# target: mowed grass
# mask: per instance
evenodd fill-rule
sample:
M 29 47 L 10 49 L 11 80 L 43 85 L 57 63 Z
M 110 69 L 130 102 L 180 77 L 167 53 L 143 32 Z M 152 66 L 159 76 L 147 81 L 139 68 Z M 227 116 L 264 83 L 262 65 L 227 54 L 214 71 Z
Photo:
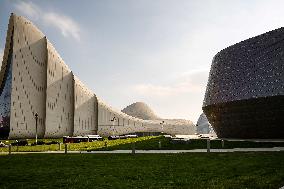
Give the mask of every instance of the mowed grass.
M 165 137 L 155 136 L 145 136 L 147 137 L 131 138 L 126 139 L 110 140 L 104 139 L 104 141 L 83 142 L 79 143 L 68 143 L 68 147 L 67 145 L 68 150 L 77 151 L 98 150 L 112 150 L 114 146 L 125 148 L 131 149 L 132 142 L 133 143 L 142 144 L 141 147 L 146 149 L 150 147 L 146 147 L 148 146 L 153 147 L 153 142 L 157 145 L 156 149 L 158 149 L 158 144 L 159 138 L 163 138 Z M 12 151 L 15 152 L 28 152 L 49 151 L 57 151 L 60 149 L 59 144 L 43 145 L 39 145 L 33 146 L 29 145 L 35 142 L 35 140 L 34 139 L 30 139 L 28 140 L 29 146 L 12 146 Z M 60 142 L 62 143 L 64 141 L 61 139 L 40 139 L 39 141 L 49 142 L 54 141 Z M 4 148 L 0 148 L 0 152 L 8 152 L 8 147 Z M 6 143 L 4 144 L 9 144 L 13 142 L 15 141 L 13 140 L 9 140 L 5 141 L 3 140 L 1 141 Z M 65 146 L 66 145 L 62 144 L 61 145 L 61 151 L 63 151 Z
M 135 143 L 135 149 L 140 150 L 160 150 L 158 149 L 167 150 L 180 150 L 203 149 L 207 148 L 207 139 L 192 139 L 188 142 L 182 141 L 178 143 L 174 143 L 168 138 L 161 136 L 158 137 L 152 137 L 148 138 L 140 137 L 145 139 L 140 141 L 139 139 L 133 140 L 126 140 L 124 143 L 120 141 L 113 141 L 110 145 L 104 146 L 100 148 L 88 148 L 88 150 L 127 150 L 132 149 L 132 143 Z M 233 148 L 263 148 L 280 147 L 284 147 L 284 142 L 262 142 L 242 141 L 224 141 L 224 148 L 230 149 Z M 221 140 L 210 140 L 210 147 L 213 149 L 221 149 L 222 145 Z M 159 141 L 161 144 L 161 148 L 159 148 Z M 124 140 L 126 139 L 121 139 Z
M 249 153 L 199 153 L 177 154 L 70 154 L 40 154 L 12 155 L 0 156 L 0 188 L 107 188 L 219 188 L 279 188 L 284 185 L 284 152 L 251 152 Z
M 133 142 L 135 145 L 135 149 L 140 150 L 156 150 L 160 149 L 167 150 L 180 150 L 203 149 L 207 149 L 207 143 L 206 139 L 200 139 L 190 140 L 190 142 L 173 143 L 170 139 L 162 136 L 145 136 L 147 137 L 131 138 L 126 139 L 110 140 L 104 139 L 104 141 L 85 142 L 77 143 L 72 143 L 68 144 L 68 150 L 77 151 L 85 151 L 108 150 L 128 150 L 132 149 Z M 240 141 L 225 141 L 224 148 L 252 148 L 279 147 L 284 147 L 284 142 L 262 142 Z M 21 152 L 38 151 L 56 151 L 60 149 L 58 144 L 52 144 L 50 145 L 24 146 L 13 146 L 12 149 L 13 152 L 17 151 Z M 220 140 L 211 140 L 211 149 L 221 149 L 222 147 Z M 63 143 L 62 137 L 61 139 L 40 139 L 40 141 L 48 142 L 55 141 Z M 0 152 L 8 152 L 8 147 L 4 148 L 0 148 Z M 31 144 L 35 142 L 34 138 L 27 141 Z M 4 141 L 6 144 L 14 142 L 12 140 L 8 140 L 8 142 Z M 64 150 L 64 144 L 61 145 L 61 150 Z M 159 148 L 159 141 L 161 144 L 161 148 Z

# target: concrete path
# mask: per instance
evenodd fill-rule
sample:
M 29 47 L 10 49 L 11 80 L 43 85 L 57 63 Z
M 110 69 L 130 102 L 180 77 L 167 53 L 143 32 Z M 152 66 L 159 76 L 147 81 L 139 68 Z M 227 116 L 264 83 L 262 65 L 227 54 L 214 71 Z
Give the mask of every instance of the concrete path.
M 260 152 L 279 151 L 284 151 L 284 147 L 275 147 L 273 148 L 243 148 L 225 149 L 210 149 L 210 152 L 218 153 L 231 152 Z M 135 153 L 175 153 L 198 153 L 203 152 L 201 153 L 207 152 L 207 149 L 194 149 L 192 150 L 135 150 Z M 80 153 L 132 153 L 132 150 L 115 150 L 113 151 L 95 151 L 89 152 L 83 151 Z
M 210 152 L 214 153 L 218 153 L 237 152 L 269 152 L 284 151 L 284 147 L 274 147 L 272 148 L 244 148 L 224 149 L 210 149 Z M 143 154 L 172 153 L 206 153 L 208 149 L 195 149 L 191 150 L 135 150 L 135 153 L 139 154 Z M 85 151 L 68 151 L 68 153 L 73 154 L 73 153 L 96 154 L 119 154 L 121 153 L 128 154 L 132 153 L 132 150 L 115 150 L 111 151 L 89 151 L 91 152 Z M 48 153 L 52 154 L 54 153 L 59 154 L 63 154 L 66 152 L 62 151 L 44 151 L 42 152 L 12 152 L 12 154 L 37 154 Z M 0 154 L 8 154 L 8 152 L 0 152 Z

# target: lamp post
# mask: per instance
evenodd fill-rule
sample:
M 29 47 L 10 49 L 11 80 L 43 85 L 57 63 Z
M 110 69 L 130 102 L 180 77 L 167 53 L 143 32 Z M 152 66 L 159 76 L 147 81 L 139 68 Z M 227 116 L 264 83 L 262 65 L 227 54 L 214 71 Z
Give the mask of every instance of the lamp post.
M 114 117 L 110 120 L 112 123 L 112 136 L 114 136 L 114 122 L 116 119 L 116 117 Z
M 163 133 L 164 127 L 163 129 L 163 124 L 166 122 L 163 121 L 159 124 L 161 124 L 161 131 L 162 129 L 161 133 Z
M 35 113 L 35 117 L 36 125 L 36 131 L 35 142 L 37 145 L 37 125 L 38 119 L 38 115 L 39 114 Z

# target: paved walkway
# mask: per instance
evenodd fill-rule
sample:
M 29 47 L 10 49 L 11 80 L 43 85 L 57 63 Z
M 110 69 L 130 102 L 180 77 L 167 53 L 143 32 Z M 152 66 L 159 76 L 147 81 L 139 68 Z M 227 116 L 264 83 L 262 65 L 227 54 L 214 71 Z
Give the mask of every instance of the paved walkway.
M 217 153 L 236 152 L 269 152 L 284 151 L 284 147 L 275 147 L 271 148 L 244 148 L 224 149 L 210 149 L 210 152 Z M 191 150 L 135 150 L 135 153 L 139 154 L 143 154 L 170 153 L 206 153 L 208 149 L 195 149 Z M 121 153 L 128 154 L 132 153 L 132 150 L 115 150 L 113 151 L 89 151 L 91 152 L 85 151 L 68 151 L 68 153 L 75 153 L 94 154 L 117 154 Z M 36 153 L 38 154 L 45 153 L 49 153 L 51 154 L 53 153 L 62 154 L 66 152 L 62 151 L 44 151 L 42 152 L 12 152 L 12 154 L 32 154 Z M 0 152 L 0 154 L 8 154 L 8 152 Z
M 279 151 L 284 151 L 284 147 L 275 147 L 273 148 L 243 148 L 225 149 L 210 149 L 210 152 L 218 153 L 223 152 L 221 153 L 228 152 L 260 152 Z M 201 153 L 207 152 L 207 149 L 195 149 L 191 150 L 136 150 L 135 153 L 194 153 L 199 152 L 197 153 L 203 152 Z M 116 150 L 112 151 L 96 151 L 88 152 L 84 151 L 80 153 L 132 153 L 132 150 Z

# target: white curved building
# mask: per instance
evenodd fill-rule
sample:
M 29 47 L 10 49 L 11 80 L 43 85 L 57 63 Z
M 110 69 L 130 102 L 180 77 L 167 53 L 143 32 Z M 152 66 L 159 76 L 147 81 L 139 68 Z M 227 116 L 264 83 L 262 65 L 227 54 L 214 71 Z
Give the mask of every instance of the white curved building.
M 116 135 L 140 132 L 162 132 L 170 134 L 193 134 L 195 131 L 195 126 L 169 123 L 165 122 L 162 125 L 160 120 L 154 121 L 144 120 L 132 117 L 110 107 L 99 98 L 78 79 L 68 67 L 43 33 L 39 30 L 29 21 L 23 17 L 11 14 L 9 22 L 3 60 L 0 75 L 0 138 L 33 138 L 36 134 L 36 128 L 35 113 L 38 113 L 38 122 L 37 133 L 40 138 L 50 138 L 66 136 L 77 136 L 91 134 L 98 134 L 102 136 Z
M 215 132 L 213 128 L 209 122 L 205 114 L 203 113 L 202 113 L 199 118 L 196 125 L 198 135 L 199 134 L 215 134 Z

